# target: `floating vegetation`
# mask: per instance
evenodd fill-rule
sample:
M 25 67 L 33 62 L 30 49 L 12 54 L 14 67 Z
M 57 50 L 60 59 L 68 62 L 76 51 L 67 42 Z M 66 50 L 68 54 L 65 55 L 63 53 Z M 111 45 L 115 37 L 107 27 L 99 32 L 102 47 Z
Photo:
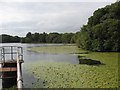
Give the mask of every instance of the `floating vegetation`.
M 38 63 L 33 63 L 26 66 L 29 72 L 35 71 L 34 72 L 36 73 L 32 74 L 38 79 L 33 85 L 33 87 L 38 88 L 70 88 L 110 88 L 108 87 L 116 88 L 117 86 L 117 73 L 115 69 L 113 69 L 113 70 L 108 67 L 103 66 L 99 67 L 90 66 L 84 65 L 76 65 L 60 63 L 50 62 L 36 62 Z
M 24 66 L 30 73 L 34 75 L 34 76 L 37 80 L 33 85 L 34 88 L 118 88 L 118 53 L 112 52 L 105 53 L 97 52 L 92 52 L 88 54 L 78 54 L 78 58 L 80 58 L 82 62 L 80 63 L 85 63 L 85 59 L 88 63 L 89 62 L 90 65 L 89 65 L 83 64 L 76 64 L 78 65 L 72 64 L 64 63 L 58 62 L 60 63 L 54 62 L 50 62 L 40 61 L 32 63 L 26 64 L 26 66 Z M 92 65 L 94 61 L 95 64 L 100 64 L 101 66 L 99 67 L 94 66 L 96 65 Z M 70 50 L 76 49 L 71 47 L 69 48 L 73 48 Z M 103 63 L 106 65 L 101 65 Z M 83 59 L 84 61 L 84 62 L 82 61 Z M 72 52 L 71 50 L 70 53 Z M 64 51 L 66 51 L 65 49 Z M 81 52 L 80 50 L 79 52 Z
M 70 46 L 69 44 L 67 45 L 53 46 L 48 46 L 36 47 L 27 48 L 29 49 L 27 50 L 32 51 L 42 53 L 52 53 L 57 54 L 64 53 L 67 54 L 65 53 L 70 54 L 87 54 L 88 52 L 84 50 L 80 49 L 79 50 L 77 46 L 73 44 L 74 45 L 71 44 Z

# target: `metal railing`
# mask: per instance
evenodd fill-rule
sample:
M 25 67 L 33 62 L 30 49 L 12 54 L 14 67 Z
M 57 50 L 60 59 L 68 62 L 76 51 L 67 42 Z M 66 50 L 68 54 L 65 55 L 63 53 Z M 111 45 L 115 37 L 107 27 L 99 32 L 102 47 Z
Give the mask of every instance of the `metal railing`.
M 14 46 L 3 46 L 1 47 L 0 48 L 0 59 L 1 57 L 0 61 L 1 59 L 0 63 L 3 64 L 7 61 L 9 60 L 13 60 L 17 61 L 17 58 L 19 58 L 19 60 L 23 61 L 23 51 L 22 47 Z
M 15 61 L 17 64 L 17 88 L 23 88 L 23 84 L 22 71 L 21 63 L 23 63 L 23 48 L 22 47 L 14 46 L 1 46 L 0 49 L 0 58 L 1 56 L 0 64 L 2 65 L 1 68 L 3 67 L 6 62 L 8 62 Z

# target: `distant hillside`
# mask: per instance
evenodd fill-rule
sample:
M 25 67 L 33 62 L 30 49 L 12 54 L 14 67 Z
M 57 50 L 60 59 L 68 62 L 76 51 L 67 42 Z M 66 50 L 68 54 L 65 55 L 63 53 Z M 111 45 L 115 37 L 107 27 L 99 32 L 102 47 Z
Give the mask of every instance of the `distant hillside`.
M 4 34 L 3 34 L 1 35 L 0 36 L 0 43 L 16 43 L 20 42 L 20 37 L 16 36 L 12 36 Z
M 76 41 L 79 47 L 83 48 L 87 50 L 96 51 L 120 51 L 120 2 L 117 2 L 113 4 L 97 10 L 93 13 L 93 17 L 92 15 L 88 20 L 88 21 L 87 25 L 84 25 L 81 29 L 77 37 L 77 41 Z

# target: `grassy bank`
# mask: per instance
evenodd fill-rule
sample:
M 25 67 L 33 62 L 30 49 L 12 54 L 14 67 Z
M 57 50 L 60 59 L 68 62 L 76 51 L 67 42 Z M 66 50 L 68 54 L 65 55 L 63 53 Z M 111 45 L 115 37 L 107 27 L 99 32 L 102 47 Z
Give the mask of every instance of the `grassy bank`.
M 36 77 L 37 80 L 34 84 L 33 82 L 33 87 L 38 88 L 114 88 L 118 87 L 118 53 L 113 52 L 105 53 L 94 52 L 90 52 L 87 54 L 83 54 L 80 52 L 86 52 L 85 50 L 79 49 L 75 46 L 71 45 L 73 46 L 68 45 L 70 46 L 59 46 L 41 47 L 37 47 L 29 48 L 29 50 L 36 51 L 42 53 L 51 53 L 49 52 L 56 53 L 75 53 L 79 56 L 84 56 L 84 58 L 101 61 L 104 64 L 102 65 L 97 66 L 95 65 L 91 65 L 79 64 L 77 65 L 64 63 L 46 62 L 40 62 L 30 63 L 25 66 L 26 69 L 32 74 Z M 70 50 L 65 50 L 68 49 Z
M 69 45 L 65 45 L 53 46 L 46 46 L 36 47 L 28 48 L 28 50 L 37 52 L 42 53 L 56 53 L 54 54 L 58 53 L 56 54 L 63 53 L 72 54 L 76 54 L 84 52 L 87 52 L 85 50 L 79 49 L 78 49 L 76 45 L 72 44 L 67 44 Z

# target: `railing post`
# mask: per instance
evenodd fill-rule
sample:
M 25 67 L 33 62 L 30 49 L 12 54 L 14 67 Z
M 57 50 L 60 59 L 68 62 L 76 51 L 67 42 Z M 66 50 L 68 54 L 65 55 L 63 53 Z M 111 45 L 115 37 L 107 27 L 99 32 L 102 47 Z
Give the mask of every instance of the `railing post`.
M 19 49 L 18 47 L 17 56 L 17 87 L 18 89 L 22 89 L 23 88 L 23 84 L 22 71 L 21 64 L 19 56 Z
M 2 46 L 1 55 L 1 60 L 4 65 L 5 59 L 5 50 Z
M 11 46 L 11 60 L 13 60 L 13 46 Z

